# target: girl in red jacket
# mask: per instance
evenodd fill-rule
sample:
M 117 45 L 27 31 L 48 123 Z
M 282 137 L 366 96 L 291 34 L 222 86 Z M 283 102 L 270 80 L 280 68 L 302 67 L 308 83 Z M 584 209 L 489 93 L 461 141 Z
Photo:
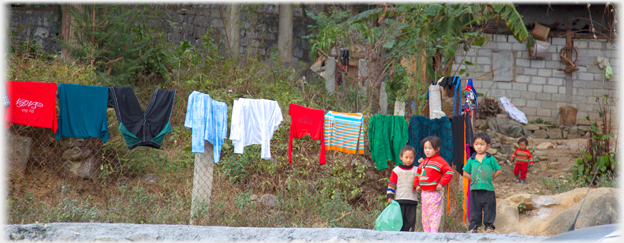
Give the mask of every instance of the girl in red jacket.
M 417 161 L 421 164 L 417 167 L 417 173 L 419 176 L 415 177 L 414 184 L 414 190 L 419 193 L 422 191 L 421 195 L 422 213 L 422 221 L 424 232 L 430 232 L 437 233 L 440 223 L 442 211 L 442 190 L 451 180 L 454 174 L 452 169 L 444 159 L 439 156 L 441 141 L 437 136 L 429 136 L 422 140 L 421 144 L 427 157 L 426 159 L 421 158 Z

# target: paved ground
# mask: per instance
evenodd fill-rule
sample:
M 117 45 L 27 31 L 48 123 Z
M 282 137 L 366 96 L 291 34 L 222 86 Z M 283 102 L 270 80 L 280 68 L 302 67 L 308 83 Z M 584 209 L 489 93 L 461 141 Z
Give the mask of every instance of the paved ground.
M 381 232 L 374 230 L 339 228 L 263 228 L 173 225 L 119 224 L 92 223 L 53 223 L 49 224 L 5 225 L 5 239 L 16 241 L 26 240 L 31 241 L 207 241 L 230 242 L 250 241 L 257 242 L 305 242 L 309 241 L 322 242 L 370 242 L 374 241 L 409 242 L 421 241 L 426 242 L 446 242 L 450 241 L 459 242 L 495 241 L 499 242 L 520 241 L 538 241 L 547 237 L 541 237 L 521 235 L 448 233 Z

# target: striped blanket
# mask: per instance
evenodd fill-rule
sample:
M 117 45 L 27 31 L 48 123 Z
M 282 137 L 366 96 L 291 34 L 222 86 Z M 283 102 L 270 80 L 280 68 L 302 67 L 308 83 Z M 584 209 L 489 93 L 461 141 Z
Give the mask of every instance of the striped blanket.
M 363 122 L 363 117 L 361 113 L 343 113 L 330 111 L 324 116 L 325 144 L 325 149 L 346 152 L 344 153 L 356 154 L 356 150 L 359 150 L 357 154 L 364 154 L 364 140 L 362 124 Z

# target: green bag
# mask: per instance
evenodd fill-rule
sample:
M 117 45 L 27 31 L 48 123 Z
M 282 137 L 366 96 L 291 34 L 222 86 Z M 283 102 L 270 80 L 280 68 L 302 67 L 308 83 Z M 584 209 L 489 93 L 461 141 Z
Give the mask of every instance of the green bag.
M 390 204 L 386 207 L 378 217 L 375 223 L 375 228 L 380 231 L 400 231 L 403 224 L 401 210 L 399 203 L 394 200 L 392 200 Z
M 607 79 L 611 79 L 613 75 L 613 71 L 611 66 L 609 62 L 607 60 L 607 64 L 605 68 L 605 73 L 604 77 Z

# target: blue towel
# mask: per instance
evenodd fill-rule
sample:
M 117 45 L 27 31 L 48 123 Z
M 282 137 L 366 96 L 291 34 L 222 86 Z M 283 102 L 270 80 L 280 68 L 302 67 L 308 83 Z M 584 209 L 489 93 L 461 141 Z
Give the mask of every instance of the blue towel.
M 213 144 L 214 159 L 215 163 L 218 163 L 220 159 L 221 146 L 223 145 L 227 132 L 227 105 L 223 102 L 219 102 L 214 100 L 208 95 L 194 90 L 189 96 L 184 126 L 192 129 L 192 153 L 204 153 L 204 140 Z
M 81 138 L 101 138 L 105 143 L 109 137 L 107 120 L 106 116 L 107 112 L 108 97 L 109 87 L 94 86 L 71 84 L 58 84 L 59 111 L 58 122 L 58 129 L 56 135 L 56 141 L 62 137 Z

